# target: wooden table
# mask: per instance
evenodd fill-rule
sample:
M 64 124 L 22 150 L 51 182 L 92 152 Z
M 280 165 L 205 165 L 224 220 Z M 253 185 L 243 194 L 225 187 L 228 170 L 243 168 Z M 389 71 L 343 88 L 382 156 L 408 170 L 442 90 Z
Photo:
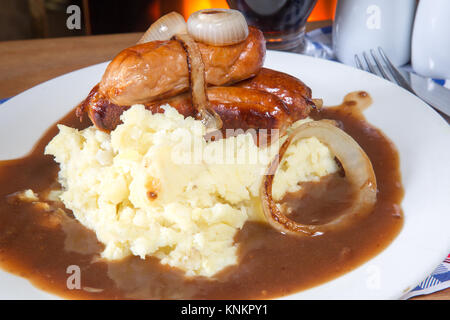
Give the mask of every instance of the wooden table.
M 0 42 L 0 99 L 10 97 L 15 95 L 40 83 L 66 73 L 85 67 L 112 59 L 119 51 L 136 43 L 142 34 L 138 33 L 76 37 Z M 330 25 L 330 20 L 308 23 L 307 30 L 318 28 Z
M 132 33 L 130 34 L 122 34 L 80 37 L 12 41 L 0 42 L 0 99 L 11 97 L 40 83 L 66 73 L 85 67 L 112 59 L 121 50 L 134 44 L 140 37 L 142 33 Z M 413 299 L 437 299 L 450 300 L 450 288 L 433 294 L 421 296 Z M 307 31 L 329 25 L 330 21 L 320 21 L 307 24 Z

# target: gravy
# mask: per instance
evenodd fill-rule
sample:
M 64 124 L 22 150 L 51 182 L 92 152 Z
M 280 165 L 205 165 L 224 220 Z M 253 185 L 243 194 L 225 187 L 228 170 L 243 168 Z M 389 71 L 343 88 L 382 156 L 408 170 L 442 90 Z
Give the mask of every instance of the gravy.
M 108 262 L 99 258 L 104 246 L 98 242 L 94 233 L 78 223 L 67 209 L 51 205 L 47 207 L 38 203 L 15 201 L 11 194 L 21 190 L 32 189 L 40 196 L 50 189 L 54 188 L 59 168 L 52 157 L 43 155 L 44 148 L 57 132 L 56 126 L 51 126 L 29 155 L 20 159 L 0 162 L 0 266 L 7 271 L 28 279 L 37 287 L 60 296 L 73 299 L 263 299 L 274 298 L 294 293 L 328 281 L 350 271 L 376 255 L 393 241 L 404 223 L 400 204 L 403 196 L 398 155 L 394 146 L 380 131 L 366 122 L 361 112 L 372 101 L 366 92 L 354 92 L 346 96 L 342 105 L 324 108 L 311 115 L 314 119 L 333 119 L 360 144 L 370 158 L 376 174 L 378 189 L 376 206 L 369 216 L 344 230 L 329 232 L 314 238 L 286 236 L 265 224 L 248 221 L 234 239 L 240 244 L 239 265 L 228 267 L 211 279 L 199 277 L 186 278 L 181 271 L 160 264 L 156 258 L 141 259 L 133 256 L 120 261 Z M 293 219 L 306 223 L 323 223 L 332 218 L 350 202 L 352 197 L 346 190 L 346 181 L 341 173 L 324 178 L 320 183 L 305 183 L 300 194 L 286 196 L 282 201 L 291 208 Z M 73 112 L 57 122 L 81 129 L 91 125 L 87 121 L 80 123 Z M 80 267 L 80 287 L 72 287 L 70 266 Z

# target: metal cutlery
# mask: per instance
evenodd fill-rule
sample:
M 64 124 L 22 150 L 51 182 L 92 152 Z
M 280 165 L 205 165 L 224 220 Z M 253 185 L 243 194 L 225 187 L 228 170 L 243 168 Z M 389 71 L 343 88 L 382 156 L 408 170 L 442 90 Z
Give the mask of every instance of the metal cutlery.
M 387 80 L 395 83 L 422 99 L 422 100 L 435 109 L 449 122 L 450 120 L 450 90 L 448 93 L 446 88 L 438 88 L 445 91 L 440 91 L 439 97 L 435 95 L 438 90 L 431 91 L 423 90 L 414 90 L 410 83 L 405 79 L 401 73 L 392 63 L 384 52 L 382 48 L 378 47 L 378 56 L 373 48 L 369 51 L 370 57 L 367 52 L 362 52 L 362 58 L 356 54 L 354 58 L 356 66 L 360 69 L 382 77 Z M 409 77 L 420 80 L 423 87 L 423 82 L 427 79 L 420 79 L 420 77 L 412 73 L 411 73 Z M 416 86 L 419 81 L 415 81 Z

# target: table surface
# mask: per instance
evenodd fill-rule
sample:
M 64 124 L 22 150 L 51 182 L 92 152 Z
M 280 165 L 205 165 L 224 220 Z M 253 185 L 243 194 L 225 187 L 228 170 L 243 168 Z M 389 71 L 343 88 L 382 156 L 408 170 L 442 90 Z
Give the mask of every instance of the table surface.
M 76 37 L 0 42 L 0 99 L 11 97 L 40 83 L 69 72 L 98 63 L 110 60 L 121 50 L 136 43 L 142 34 L 138 33 Z M 412 299 L 435 299 L 450 300 L 450 288 L 432 294 L 419 296 Z M 307 31 L 329 25 L 331 21 L 308 22 Z

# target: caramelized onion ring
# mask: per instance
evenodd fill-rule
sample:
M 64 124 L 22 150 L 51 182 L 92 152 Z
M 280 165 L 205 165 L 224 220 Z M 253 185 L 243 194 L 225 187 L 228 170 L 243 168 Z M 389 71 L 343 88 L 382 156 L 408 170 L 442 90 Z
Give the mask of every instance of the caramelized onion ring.
M 190 82 L 190 87 L 192 98 L 192 105 L 197 111 L 201 120 L 205 125 L 207 129 L 221 129 L 223 124 L 221 119 L 217 113 L 211 108 L 206 94 L 205 73 L 205 69 L 201 55 L 197 45 L 192 37 L 187 34 L 178 34 L 173 37 L 181 43 L 187 54 Z
M 278 156 L 274 158 L 268 168 L 262 182 L 260 193 L 264 215 L 271 226 L 283 233 L 298 235 L 303 235 L 314 236 L 319 235 L 329 230 L 343 227 L 355 219 L 366 215 L 372 211 L 376 201 L 376 178 L 369 158 L 353 138 L 326 120 L 320 120 L 306 123 L 295 129 L 288 137 L 280 149 Z M 281 160 L 289 145 L 295 141 L 314 136 L 327 146 L 331 150 L 341 163 L 346 175 L 356 194 L 354 201 L 351 207 L 343 211 L 341 215 L 335 219 L 327 223 L 319 225 L 305 224 L 298 223 L 285 216 L 280 210 L 272 197 L 272 185 L 275 174 Z
M 160 41 L 170 40 L 175 34 L 183 33 L 187 33 L 187 25 L 182 15 L 176 12 L 170 12 L 160 18 L 151 25 L 137 43 L 138 44 L 159 40 Z
M 249 33 L 248 26 L 245 17 L 240 11 L 231 9 L 204 9 L 192 13 L 187 22 L 187 28 L 189 33 L 196 41 L 215 46 L 219 46 L 232 45 L 244 41 L 247 37 Z

